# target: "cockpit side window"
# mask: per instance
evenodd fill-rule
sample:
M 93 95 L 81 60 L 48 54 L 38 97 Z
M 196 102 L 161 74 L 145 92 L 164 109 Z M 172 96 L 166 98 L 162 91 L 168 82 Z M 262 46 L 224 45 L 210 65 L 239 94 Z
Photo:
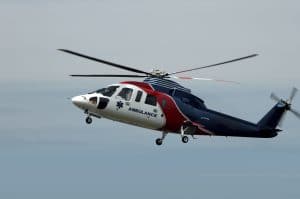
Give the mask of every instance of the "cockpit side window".
M 110 87 L 100 89 L 96 91 L 96 93 L 100 93 L 105 96 L 110 97 L 114 94 L 119 86 L 108 86 Z
M 123 88 L 118 95 L 119 96 L 127 101 L 129 101 L 131 98 L 133 91 L 133 89 L 129 88 Z
M 95 105 L 97 104 L 97 97 L 92 97 L 89 99 L 90 103 L 91 103 Z

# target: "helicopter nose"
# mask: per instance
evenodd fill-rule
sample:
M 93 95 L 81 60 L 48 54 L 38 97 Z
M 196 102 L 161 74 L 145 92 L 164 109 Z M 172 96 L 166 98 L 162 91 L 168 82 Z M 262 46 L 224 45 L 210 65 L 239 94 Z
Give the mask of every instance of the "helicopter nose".
M 80 108 L 84 108 L 83 107 L 85 103 L 85 99 L 86 100 L 84 96 L 76 96 L 71 99 L 71 100 L 74 105 Z

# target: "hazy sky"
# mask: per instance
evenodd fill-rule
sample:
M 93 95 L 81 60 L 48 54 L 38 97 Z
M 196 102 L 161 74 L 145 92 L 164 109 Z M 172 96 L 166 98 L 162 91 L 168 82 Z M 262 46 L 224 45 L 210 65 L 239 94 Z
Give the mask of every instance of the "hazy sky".
M 300 88 L 299 54 L 300 50 L 300 3 L 296 1 L 278 1 L 238 0 L 218 1 L 214 0 L 190 1 L 146 1 L 142 0 L 122 1 L 91 0 L 85 1 L 36 1 L 0 0 L 0 92 L 0 198 L 73 198 L 215 198 L 290 198 L 300 198 L 300 145 L 299 120 L 288 114 L 283 127 L 284 132 L 274 139 L 249 139 L 243 138 L 201 137 L 186 144 L 182 144 L 178 135 L 168 135 L 163 146 L 157 147 L 154 142 L 160 133 L 106 120 L 95 120 L 91 127 L 84 123 L 84 114 L 73 106 L 67 98 L 76 95 L 87 92 L 125 79 L 73 79 L 67 76 L 73 73 L 122 73 L 126 72 L 59 52 L 57 48 L 65 48 L 150 71 L 154 67 L 170 72 L 205 65 L 258 52 L 258 57 L 212 69 L 192 72 L 188 75 L 240 81 L 242 85 L 235 85 L 194 81 L 180 81 L 184 85 L 191 88 L 193 93 L 204 99 L 208 107 L 254 122 L 258 121 L 275 103 L 268 98 L 272 90 L 285 99 L 293 86 Z M 296 96 L 293 106 L 300 111 L 300 96 Z

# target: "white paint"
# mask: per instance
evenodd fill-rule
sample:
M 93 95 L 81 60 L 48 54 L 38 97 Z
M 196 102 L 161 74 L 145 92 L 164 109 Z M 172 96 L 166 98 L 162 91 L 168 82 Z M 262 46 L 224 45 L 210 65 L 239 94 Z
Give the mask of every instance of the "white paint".
M 138 126 L 155 130 L 160 129 L 166 124 L 166 119 L 164 114 L 161 108 L 157 102 L 156 106 L 145 104 L 147 93 L 136 86 L 128 84 L 112 84 L 115 86 L 120 86 L 116 91 L 111 97 L 103 96 L 102 94 L 98 93 L 87 94 L 74 97 L 72 100 L 75 105 L 81 109 L 86 110 L 94 115 L 112 120 Z M 129 88 L 133 89 L 132 97 L 127 101 L 119 96 L 118 95 L 122 88 Z M 109 102 L 107 106 L 103 109 L 98 109 L 97 106 L 99 102 L 100 97 L 108 98 Z M 138 91 L 141 91 L 143 94 L 141 98 L 140 102 L 135 102 L 136 96 Z M 97 104 L 93 104 L 88 100 L 92 97 L 97 97 L 98 99 Z M 118 108 L 117 103 L 122 103 L 123 107 Z M 149 113 L 151 114 L 144 114 Z

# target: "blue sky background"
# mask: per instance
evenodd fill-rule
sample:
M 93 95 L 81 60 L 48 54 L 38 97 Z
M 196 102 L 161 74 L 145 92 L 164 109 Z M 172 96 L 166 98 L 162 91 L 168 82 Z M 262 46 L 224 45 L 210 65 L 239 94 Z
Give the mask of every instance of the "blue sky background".
M 186 68 L 200 66 L 254 53 L 261 54 L 257 58 L 212 69 L 192 72 L 188 75 L 240 81 L 242 85 L 237 85 L 191 81 L 180 81 L 184 85 L 191 88 L 193 93 L 204 99 L 208 107 L 255 122 L 259 120 L 275 103 L 268 98 L 272 90 L 285 99 L 293 86 L 300 88 L 299 67 L 300 33 L 299 14 L 300 4 L 296 1 L 230 1 L 143 1 L 94 1 L 11 1 L 1 0 L 0 5 L 0 92 L 0 198 L 121 198 L 251 198 L 300 198 L 300 144 L 299 120 L 288 113 L 283 127 L 284 131 L 275 139 L 256 139 L 213 137 L 201 137 L 186 144 L 182 144 L 178 135 L 169 135 L 161 147 L 155 146 L 154 141 L 160 134 L 156 132 L 106 120 L 96 120 L 89 126 L 84 123 L 84 114 L 73 106 L 67 98 L 118 82 L 124 79 L 73 79 L 67 76 L 73 73 L 127 73 L 56 51 L 57 48 L 67 48 L 101 58 L 138 67 L 149 71 L 153 68 L 161 68 L 171 72 Z M 293 107 L 300 110 L 300 97 L 296 96 Z

